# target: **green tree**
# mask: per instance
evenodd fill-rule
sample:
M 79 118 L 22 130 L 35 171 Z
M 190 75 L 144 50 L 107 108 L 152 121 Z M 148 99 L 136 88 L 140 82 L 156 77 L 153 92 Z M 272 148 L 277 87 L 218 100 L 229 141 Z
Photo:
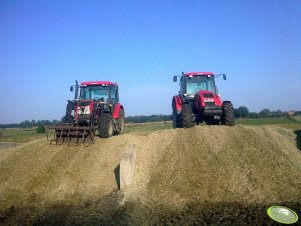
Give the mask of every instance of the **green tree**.
M 238 109 L 234 109 L 234 116 L 235 118 L 239 118 L 240 117 L 239 114 Z
M 239 115 L 239 117 L 245 118 L 248 117 L 249 113 L 249 112 L 248 108 L 244 106 L 240 106 L 237 110 Z
M 53 125 L 57 125 L 61 122 L 60 121 L 55 119 L 53 120 L 52 120 L 51 124 Z
M 249 118 L 255 118 L 253 119 L 259 118 L 259 114 L 255 112 L 250 112 L 249 114 Z
M 21 121 L 20 126 L 22 128 L 31 128 L 32 127 L 32 123 L 28 120 L 26 120 L 22 122 Z
M 46 131 L 45 126 L 40 124 L 39 124 L 36 130 L 37 133 L 45 133 Z
M 282 117 L 283 116 L 283 112 L 282 111 L 278 109 L 277 111 L 272 111 L 271 114 L 272 117 Z
M 262 118 L 265 118 L 270 117 L 271 113 L 272 112 L 268 109 L 264 109 L 259 112 L 259 116 Z
M 32 126 L 36 126 L 36 120 L 31 120 L 31 122 Z

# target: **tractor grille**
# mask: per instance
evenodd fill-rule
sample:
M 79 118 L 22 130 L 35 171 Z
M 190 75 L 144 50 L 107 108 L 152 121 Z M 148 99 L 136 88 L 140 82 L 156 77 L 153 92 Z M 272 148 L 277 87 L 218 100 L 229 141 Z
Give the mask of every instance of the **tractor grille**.
M 214 97 L 212 93 L 203 93 L 204 103 L 205 105 L 205 109 L 206 107 L 209 108 L 214 108 L 215 106 L 215 102 Z
M 205 102 L 205 107 L 212 108 L 216 107 L 215 106 L 215 103 L 213 102 Z

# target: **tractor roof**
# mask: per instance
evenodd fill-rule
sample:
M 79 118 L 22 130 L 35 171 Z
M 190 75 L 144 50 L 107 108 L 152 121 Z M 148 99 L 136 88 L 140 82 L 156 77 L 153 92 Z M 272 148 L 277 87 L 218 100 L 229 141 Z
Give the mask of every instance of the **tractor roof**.
M 115 83 L 108 81 L 95 81 L 91 82 L 81 82 L 81 86 L 85 86 L 96 85 L 107 85 L 118 86 L 117 83 Z
M 211 75 L 211 76 L 215 75 L 211 72 L 187 72 L 189 73 L 184 73 L 184 76 L 206 76 Z

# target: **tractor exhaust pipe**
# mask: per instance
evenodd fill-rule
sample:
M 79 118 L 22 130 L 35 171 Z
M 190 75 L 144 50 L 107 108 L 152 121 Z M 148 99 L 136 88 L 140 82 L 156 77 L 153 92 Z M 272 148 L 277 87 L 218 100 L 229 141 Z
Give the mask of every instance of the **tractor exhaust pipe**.
M 75 101 L 78 97 L 78 92 L 79 86 L 77 80 L 74 82 L 76 82 L 75 89 Z
M 75 80 L 76 84 L 70 87 L 70 92 L 73 92 L 74 89 L 72 88 L 75 87 L 75 96 L 74 100 L 76 100 L 78 97 L 78 92 L 79 86 L 77 80 L 76 81 Z

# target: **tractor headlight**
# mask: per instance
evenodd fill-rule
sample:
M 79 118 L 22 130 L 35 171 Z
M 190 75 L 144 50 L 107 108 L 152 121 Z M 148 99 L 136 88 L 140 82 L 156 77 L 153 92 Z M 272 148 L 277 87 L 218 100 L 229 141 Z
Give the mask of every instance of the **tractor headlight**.
M 90 108 L 91 107 L 87 106 L 84 111 L 84 114 L 90 114 Z
M 90 106 L 85 106 L 87 107 L 78 107 L 77 109 L 77 113 L 80 114 L 90 114 Z

